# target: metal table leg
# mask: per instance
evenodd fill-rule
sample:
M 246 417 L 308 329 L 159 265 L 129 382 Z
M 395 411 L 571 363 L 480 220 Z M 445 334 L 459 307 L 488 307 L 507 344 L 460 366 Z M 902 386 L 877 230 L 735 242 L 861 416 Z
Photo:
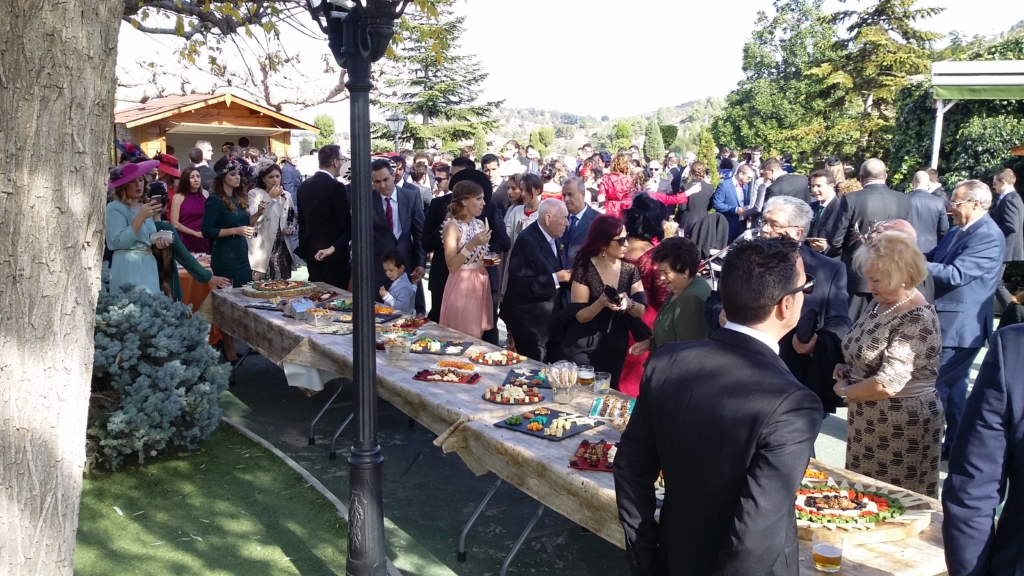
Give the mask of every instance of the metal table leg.
M 351 380 L 346 378 L 339 378 L 339 384 L 337 389 L 329 399 L 312 420 L 309 426 L 308 445 L 315 445 L 315 440 L 314 427 L 318 421 L 328 409 L 334 407 L 351 406 L 352 402 L 342 402 L 335 405 L 333 402 L 340 393 L 346 383 L 351 383 Z
M 466 562 L 467 555 L 466 546 L 466 539 L 469 531 L 473 525 L 485 509 L 487 509 L 490 501 L 498 489 L 503 484 L 503 480 L 499 478 L 497 482 L 492 486 L 483 500 L 478 506 L 467 523 L 462 530 L 457 551 L 457 560 L 460 562 Z M 491 505 L 490 509 L 494 510 L 514 505 L 534 501 L 529 496 L 515 500 Z
M 255 352 L 254 348 L 248 347 L 246 351 L 232 367 L 231 372 L 229 376 L 229 387 L 235 387 L 235 380 L 234 376 L 235 370 L 240 367 L 246 358 L 251 354 Z
M 350 413 L 338 429 L 337 429 L 332 437 L 330 444 L 329 459 L 334 461 L 337 457 L 336 450 L 336 443 L 338 438 L 344 429 L 350 422 L 354 415 L 354 413 Z
M 544 504 L 540 504 L 537 511 L 524 530 L 517 541 L 513 546 L 500 569 L 499 576 L 506 576 L 509 567 L 520 549 L 527 539 L 542 536 L 548 534 L 567 530 L 576 526 L 575 523 L 569 522 L 558 525 L 537 530 L 532 530 L 547 508 Z

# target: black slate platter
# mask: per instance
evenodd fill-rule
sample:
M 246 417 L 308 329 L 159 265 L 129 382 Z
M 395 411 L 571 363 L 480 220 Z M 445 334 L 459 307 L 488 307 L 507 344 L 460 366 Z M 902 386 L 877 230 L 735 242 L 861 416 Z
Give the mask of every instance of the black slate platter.
M 437 352 L 432 352 L 425 349 L 421 350 L 411 349 L 412 354 L 421 354 L 454 357 L 463 355 L 472 346 L 472 342 L 441 341 L 441 349 Z M 459 353 L 451 353 L 447 352 L 448 347 L 462 348 Z M 410 342 L 410 344 L 414 344 L 418 339 Z
M 400 312 L 395 314 L 389 315 L 378 314 L 374 316 L 376 324 L 382 324 L 398 319 L 403 315 Z M 339 318 L 338 322 L 348 323 L 352 323 L 352 320 L 340 320 Z M 351 312 L 345 311 L 339 313 L 339 317 L 343 314 L 347 314 L 351 315 Z
M 540 384 L 532 384 L 532 379 L 541 372 L 541 369 L 531 369 L 529 375 L 523 376 L 515 372 L 516 368 L 512 368 L 509 372 L 502 384 L 503 386 L 510 384 L 515 379 L 520 377 L 525 379 L 530 387 L 534 387 L 542 389 L 550 389 L 550 385 L 545 377 Z
M 511 430 L 537 437 L 553 441 L 560 441 L 570 437 L 574 436 L 602 425 L 602 422 L 598 421 L 592 425 L 586 425 L 574 424 L 568 431 L 564 431 L 562 437 L 553 436 L 546 436 L 543 430 L 535 431 L 526 430 L 526 426 L 529 420 L 524 419 L 522 424 L 516 425 L 505 424 L 505 419 L 494 423 L 494 426 Z M 539 415 L 548 418 L 547 423 L 543 426 L 546 428 L 556 419 L 563 415 L 568 415 L 572 416 L 576 414 L 553 409 L 549 409 L 551 414 Z M 520 415 L 524 413 L 531 412 L 526 405 Z

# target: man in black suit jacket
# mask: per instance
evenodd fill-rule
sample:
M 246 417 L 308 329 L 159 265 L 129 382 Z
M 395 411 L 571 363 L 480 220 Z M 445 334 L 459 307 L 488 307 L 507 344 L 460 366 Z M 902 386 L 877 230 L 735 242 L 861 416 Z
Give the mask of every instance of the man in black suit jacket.
M 910 201 L 908 196 L 889 189 L 885 183 L 887 176 L 885 165 L 881 160 L 873 158 L 865 161 L 860 170 L 860 178 L 864 189 L 849 193 L 842 197 L 839 208 L 839 215 L 830 233 L 826 235 L 830 245 L 829 249 L 838 254 L 841 260 L 847 267 L 848 286 L 850 293 L 850 316 L 854 321 L 866 312 L 872 298 L 863 275 L 853 264 L 853 256 L 862 244 L 861 239 L 877 223 L 897 219 L 909 220 Z
M 809 204 L 813 201 L 810 194 L 808 179 L 804 175 L 786 173 L 782 168 L 781 162 L 777 158 L 772 158 L 763 163 L 762 172 L 771 172 L 772 184 L 767 187 L 764 198 L 765 202 L 776 196 L 790 196 L 800 199 Z
M 945 204 L 940 197 L 934 195 L 928 190 L 929 180 L 927 172 L 919 171 L 913 175 L 912 185 L 914 189 L 909 195 L 911 206 L 909 221 L 917 232 L 917 246 L 924 254 L 935 248 L 941 239 L 949 229 L 949 220 Z
M 550 334 L 549 323 L 554 312 L 560 309 L 560 284 L 570 282 L 571 271 L 563 267 L 559 242 L 568 227 L 568 212 L 563 202 L 555 199 L 547 199 L 540 203 L 537 221 L 526 227 L 517 237 L 509 255 L 507 269 L 508 282 L 501 310 L 501 317 L 514 341 L 518 352 L 532 359 L 542 362 L 548 362 Z
M 839 253 L 833 253 L 829 250 L 828 241 L 824 240 L 831 230 L 839 214 L 839 208 L 840 202 L 836 194 L 834 176 L 830 170 L 820 170 L 813 173 L 810 178 L 811 194 L 815 201 L 810 204 L 813 215 L 811 226 L 805 237 L 818 239 L 811 246 L 817 251 L 829 256 L 835 256 Z
M 962 420 L 951 450 L 942 497 L 944 517 L 942 527 L 946 562 L 950 576 L 986 575 L 997 576 L 1015 576 L 1024 573 L 1024 549 L 1021 545 L 1021 536 L 1024 532 L 1024 445 L 1020 440 L 1024 435 L 1024 387 L 1020 376 L 1024 371 L 1024 325 L 1014 325 L 998 331 L 991 337 L 990 346 L 965 407 Z M 996 526 L 995 519 L 997 509 L 1007 495 L 1007 484 L 1012 485 Z
M 992 213 L 992 217 L 1004 235 L 1006 244 L 1005 262 L 1014 262 L 1024 260 L 1024 203 L 1019 195 L 1015 190 L 1016 177 L 1013 171 L 1007 168 L 996 173 L 994 177 L 994 189 L 999 195 L 996 205 Z M 996 293 L 996 298 L 1004 309 L 1010 305 L 1012 301 L 1011 295 L 1001 281 Z M 1002 271 L 1005 273 L 1005 263 Z
M 443 252 L 442 230 L 444 221 L 447 217 L 451 196 L 450 192 L 443 196 L 433 199 L 426 215 L 423 243 L 425 250 L 433 253 L 428 284 L 431 295 L 431 308 L 427 317 L 434 321 L 438 321 L 446 282 L 449 275 Z M 492 201 L 493 188 L 490 181 L 486 175 L 475 169 L 462 169 L 449 179 L 449 191 L 461 181 L 469 180 L 478 184 L 484 191 L 485 207 L 478 219 L 484 221 L 488 229 L 492 232 L 488 247 L 491 253 L 500 254 L 507 252 L 512 245 L 504 225 L 504 214 Z M 491 265 L 487 270 L 489 277 L 492 296 L 492 304 L 497 318 L 498 289 L 500 285 L 499 268 Z M 497 345 L 499 338 L 499 331 L 496 327 L 484 332 L 482 340 Z
M 342 162 L 340 148 L 336 145 L 328 145 L 319 150 L 318 157 L 320 169 L 301 184 L 298 190 L 299 257 L 307 261 L 310 282 L 324 282 L 341 289 L 348 289 L 351 271 L 349 256 L 349 243 L 351 239 L 351 206 L 348 192 L 343 184 L 338 181 Z
M 841 262 L 818 253 L 802 242 L 812 216 L 810 206 L 795 198 L 778 196 L 765 203 L 762 236 L 771 238 L 785 236 L 801 243 L 800 253 L 806 274 L 816 279 L 813 293 L 805 296 L 800 315 L 802 323 L 780 340 L 780 356 L 797 379 L 818 395 L 826 412 L 832 412 L 843 403 L 833 390 L 836 381 L 832 378 L 835 365 L 845 362 L 840 345 L 852 326 L 848 313 L 848 299 L 846 269 Z
M 418 192 L 396 186 L 394 171 L 388 159 L 378 159 L 373 162 L 371 176 L 374 217 L 373 226 L 374 245 L 373 252 L 376 285 L 373 293 L 378 293 L 381 287 L 389 287 L 391 283 L 385 274 L 381 260 L 384 254 L 396 250 L 406 258 L 406 266 L 410 282 L 417 284 L 425 274 L 426 256 L 422 242 L 424 219 L 421 196 Z
M 756 239 L 735 245 L 726 256 L 721 279 L 721 297 L 729 322 L 708 339 L 663 345 L 650 357 L 631 419 L 622 435 L 613 472 L 620 520 L 625 532 L 627 554 L 633 573 L 642 576 L 677 576 L 687 574 L 717 574 L 795 576 L 800 572 L 792 495 L 800 484 L 822 421 L 822 406 L 817 397 L 794 378 L 778 355 L 778 340 L 797 326 L 807 282 L 797 244 L 788 238 Z M 660 470 L 664 473 L 666 492 L 659 522 L 655 520 L 654 484 Z

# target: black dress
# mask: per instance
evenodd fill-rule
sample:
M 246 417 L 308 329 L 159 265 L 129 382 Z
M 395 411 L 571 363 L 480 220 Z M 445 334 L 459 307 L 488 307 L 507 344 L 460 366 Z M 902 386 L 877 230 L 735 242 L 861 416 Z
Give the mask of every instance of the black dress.
M 689 197 L 687 203 L 683 205 L 679 208 L 681 214 L 676 218 L 680 228 L 688 238 L 693 225 L 697 222 L 708 215 L 711 205 L 714 189 L 711 185 L 703 181 L 688 183 L 682 187 L 682 193 L 693 186 L 699 186 L 699 190 Z
M 579 365 L 591 365 L 599 372 L 608 372 L 611 376 L 611 387 L 617 390 L 619 379 L 629 346 L 628 338 L 629 332 L 625 321 L 624 314 L 605 308 L 591 322 L 581 323 L 573 320 L 566 331 L 563 347 L 563 358 Z M 604 291 L 605 284 L 593 263 L 588 260 L 582 268 L 578 268 L 573 271 L 572 281 L 587 286 L 590 292 L 589 304 L 595 303 Z M 630 288 L 641 280 L 638 268 L 622 260 L 616 293 L 628 293 L 635 302 L 646 305 L 644 292 L 632 293 Z

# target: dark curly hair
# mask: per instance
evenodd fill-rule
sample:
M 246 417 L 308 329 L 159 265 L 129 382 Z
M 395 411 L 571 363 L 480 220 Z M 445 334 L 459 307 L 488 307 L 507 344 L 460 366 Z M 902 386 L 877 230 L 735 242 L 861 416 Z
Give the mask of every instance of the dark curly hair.
M 655 247 L 651 255 L 651 260 L 656 264 L 666 263 L 671 270 L 678 274 L 686 272 L 691 278 L 695 276 L 700 263 L 700 256 L 697 247 L 691 240 L 680 237 L 670 237 Z
M 652 198 L 646 193 L 640 193 L 633 198 L 632 206 L 624 212 L 625 228 L 628 236 L 649 242 L 656 238 L 660 241 L 664 239 L 664 233 L 663 222 L 668 218 L 668 211 L 665 205 L 659 201 Z

